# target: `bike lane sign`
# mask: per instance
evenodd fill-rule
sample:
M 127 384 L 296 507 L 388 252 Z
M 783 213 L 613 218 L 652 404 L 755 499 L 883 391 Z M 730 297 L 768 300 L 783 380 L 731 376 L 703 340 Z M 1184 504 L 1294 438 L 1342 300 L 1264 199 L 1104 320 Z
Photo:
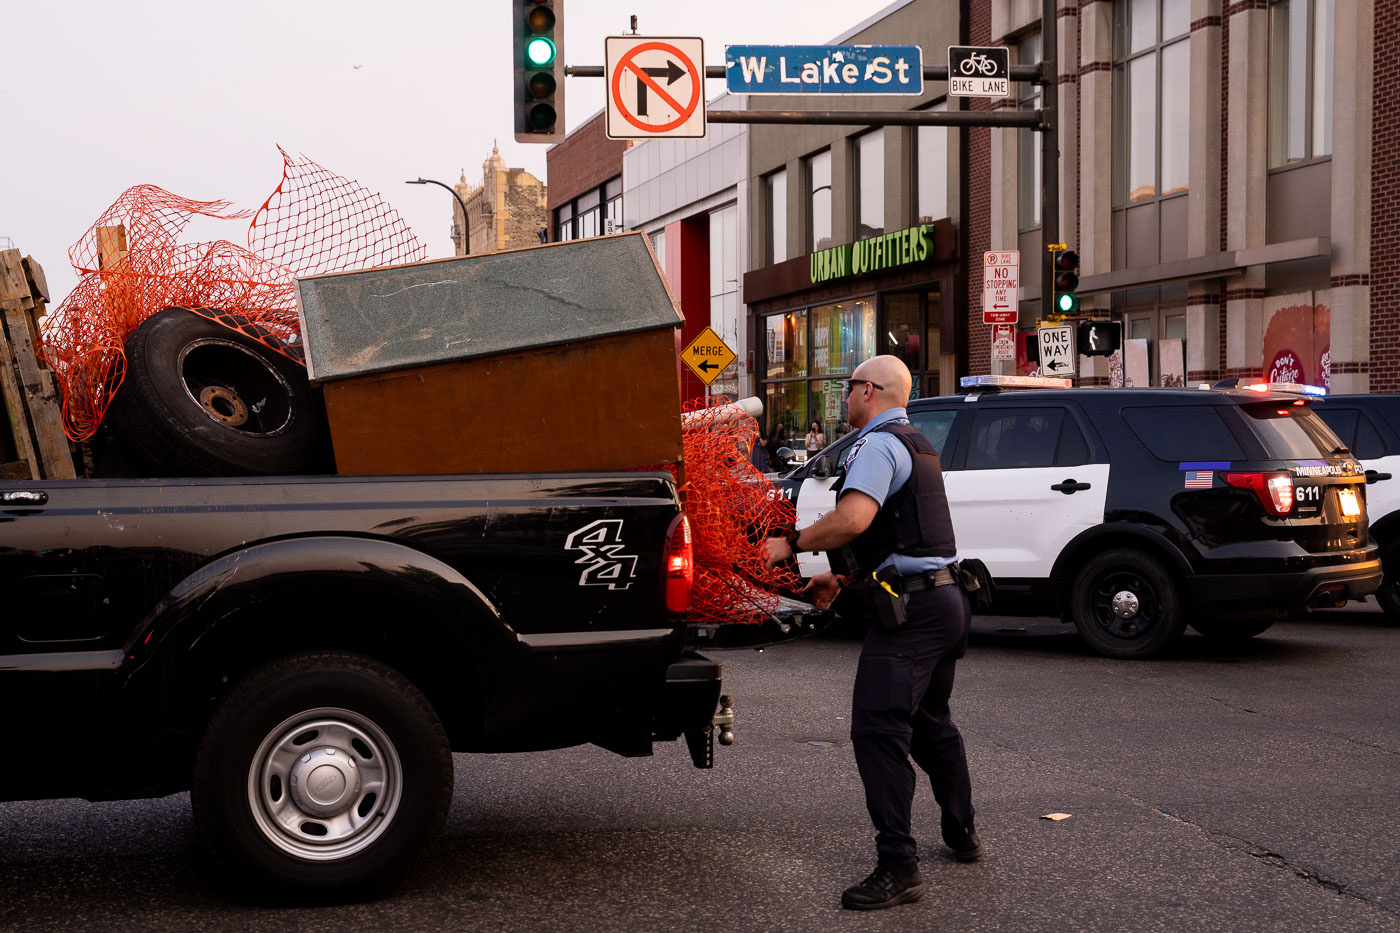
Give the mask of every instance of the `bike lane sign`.
M 948 52 L 949 82 L 948 95 L 960 97 L 997 97 L 1004 98 L 1011 97 L 1009 51 L 1008 47 L 972 47 L 950 46 Z

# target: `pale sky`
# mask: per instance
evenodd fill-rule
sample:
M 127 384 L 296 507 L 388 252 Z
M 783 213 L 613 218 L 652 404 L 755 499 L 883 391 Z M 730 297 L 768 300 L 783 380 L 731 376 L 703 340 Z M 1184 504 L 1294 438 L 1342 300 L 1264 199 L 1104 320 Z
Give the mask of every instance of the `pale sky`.
M 403 216 L 434 258 L 451 255 L 451 196 L 439 187 L 403 184 L 420 176 L 454 184 L 463 168 L 475 183 L 495 140 L 506 162 L 545 177 L 545 145 L 516 143 L 512 135 L 510 0 L 337 0 L 246 0 L 209 4 L 178 0 L 53 0 L 5 5 L 5 50 L 0 69 L 0 234 L 44 266 L 56 306 L 76 282 L 66 251 L 127 187 L 150 183 L 195 200 L 230 199 L 236 208 L 257 209 L 280 181 L 279 144 L 381 194 Z M 572 65 L 603 65 L 605 36 L 625 34 L 634 12 L 643 36 L 702 36 L 707 64 L 722 65 L 725 44 L 825 44 L 888 6 L 888 0 L 712 0 L 703 3 L 569 0 L 565 7 L 565 61 Z M 570 130 L 602 109 L 603 79 L 568 78 L 566 118 Z M 225 239 L 245 247 L 247 222 L 194 221 L 181 242 Z M 724 91 L 723 80 L 710 80 L 707 99 Z

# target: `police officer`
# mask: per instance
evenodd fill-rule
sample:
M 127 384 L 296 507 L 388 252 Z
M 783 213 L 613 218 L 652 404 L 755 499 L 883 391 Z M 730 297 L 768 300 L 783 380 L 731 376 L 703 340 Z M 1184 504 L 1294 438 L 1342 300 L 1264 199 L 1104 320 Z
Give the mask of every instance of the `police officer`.
M 888 354 L 864 361 L 846 383 L 850 425 L 860 429 L 837 487 L 837 507 L 810 526 L 764 542 L 763 557 L 772 566 L 802 551 L 829 551 L 835 572 L 814 576 L 808 588 L 818 606 L 830 605 L 844 585 L 843 603 L 857 590 L 885 603 L 874 610 L 859 662 L 853 694 L 851 737 L 876 836 L 877 866 L 872 874 L 843 893 L 842 906 L 851 909 L 879 909 L 917 900 L 923 892 L 910 818 L 916 778 L 909 756 L 928 774 L 942 813 L 942 837 L 960 862 L 981 857 L 963 742 L 947 707 L 957 659 L 965 654 L 971 618 L 967 596 L 948 568 L 956 562 L 956 548 L 939 461 L 931 444 L 909 423 L 904 407 L 913 383 L 907 366 Z

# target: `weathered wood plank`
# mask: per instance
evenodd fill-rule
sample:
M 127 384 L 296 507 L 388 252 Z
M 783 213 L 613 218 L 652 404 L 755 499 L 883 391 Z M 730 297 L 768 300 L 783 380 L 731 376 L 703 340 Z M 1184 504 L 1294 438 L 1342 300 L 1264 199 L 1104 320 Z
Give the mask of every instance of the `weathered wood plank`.
M 27 462 L 29 473 L 24 476 L 8 478 L 35 479 L 41 478 L 39 467 L 29 435 L 29 421 L 25 401 L 20 392 L 15 376 L 13 363 L 14 359 L 9 343 L 4 334 L 4 328 L 0 326 L 0 394 L 3 394 L 8 429 L 18 456 Z
M 27 256 L 22 260 L 28 280 L 30 293 L 37 303 L 44 303 L 52 301 L 43 267 L 31 256 Z
M 62 429 L 60 402 L 53 374 L 39 368 L 30 331 L 31 323 L 21 301 L 7 300 L 0 303 L 4 313 L 5 327 L 14 357 L 18 365 L 24 399 L 33 429 L 43 471 L 41 478 L 70 479 L 76 476 L 66 436 Z
M 0 250 L 0 301 L 20 300 L 30 298 L 30 291 L 23 267 L 21 254 L 18 249 Z
M 23 460 L 0 463 L 0 480 L 27 480 L 32 478 L 29 464 Z
M 126 232 L 123 225 L 97 228 L 97 237 L 99 269 L 104 270 L 112 270 L 120 268 L 125 262 L 127 254 Z

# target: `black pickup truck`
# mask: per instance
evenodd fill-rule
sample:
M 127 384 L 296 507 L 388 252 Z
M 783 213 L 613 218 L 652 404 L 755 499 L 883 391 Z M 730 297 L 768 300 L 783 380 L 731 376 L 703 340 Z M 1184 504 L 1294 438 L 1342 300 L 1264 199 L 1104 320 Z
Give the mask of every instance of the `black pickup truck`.
M 0 799 L 130 799 L 190 791 L 197 825 L 229 874 L 260 890 L 362 891 L 391 878 L 443 823 L 453 789 L 452 752 L 528 752 L 591 743 L 629 757 L 650 754 L 653 741 L 687 737 L 696 765 L 709 765 L 716 726 L 725 740 L 733 714 L 719 710 L 721 666 L 691 651 L 684 622 L 694 572 L 689 530 L 672 477 L 663 471 L 542 475 L 312 477 L 0 482 L 0 706 L 6 713 Z

